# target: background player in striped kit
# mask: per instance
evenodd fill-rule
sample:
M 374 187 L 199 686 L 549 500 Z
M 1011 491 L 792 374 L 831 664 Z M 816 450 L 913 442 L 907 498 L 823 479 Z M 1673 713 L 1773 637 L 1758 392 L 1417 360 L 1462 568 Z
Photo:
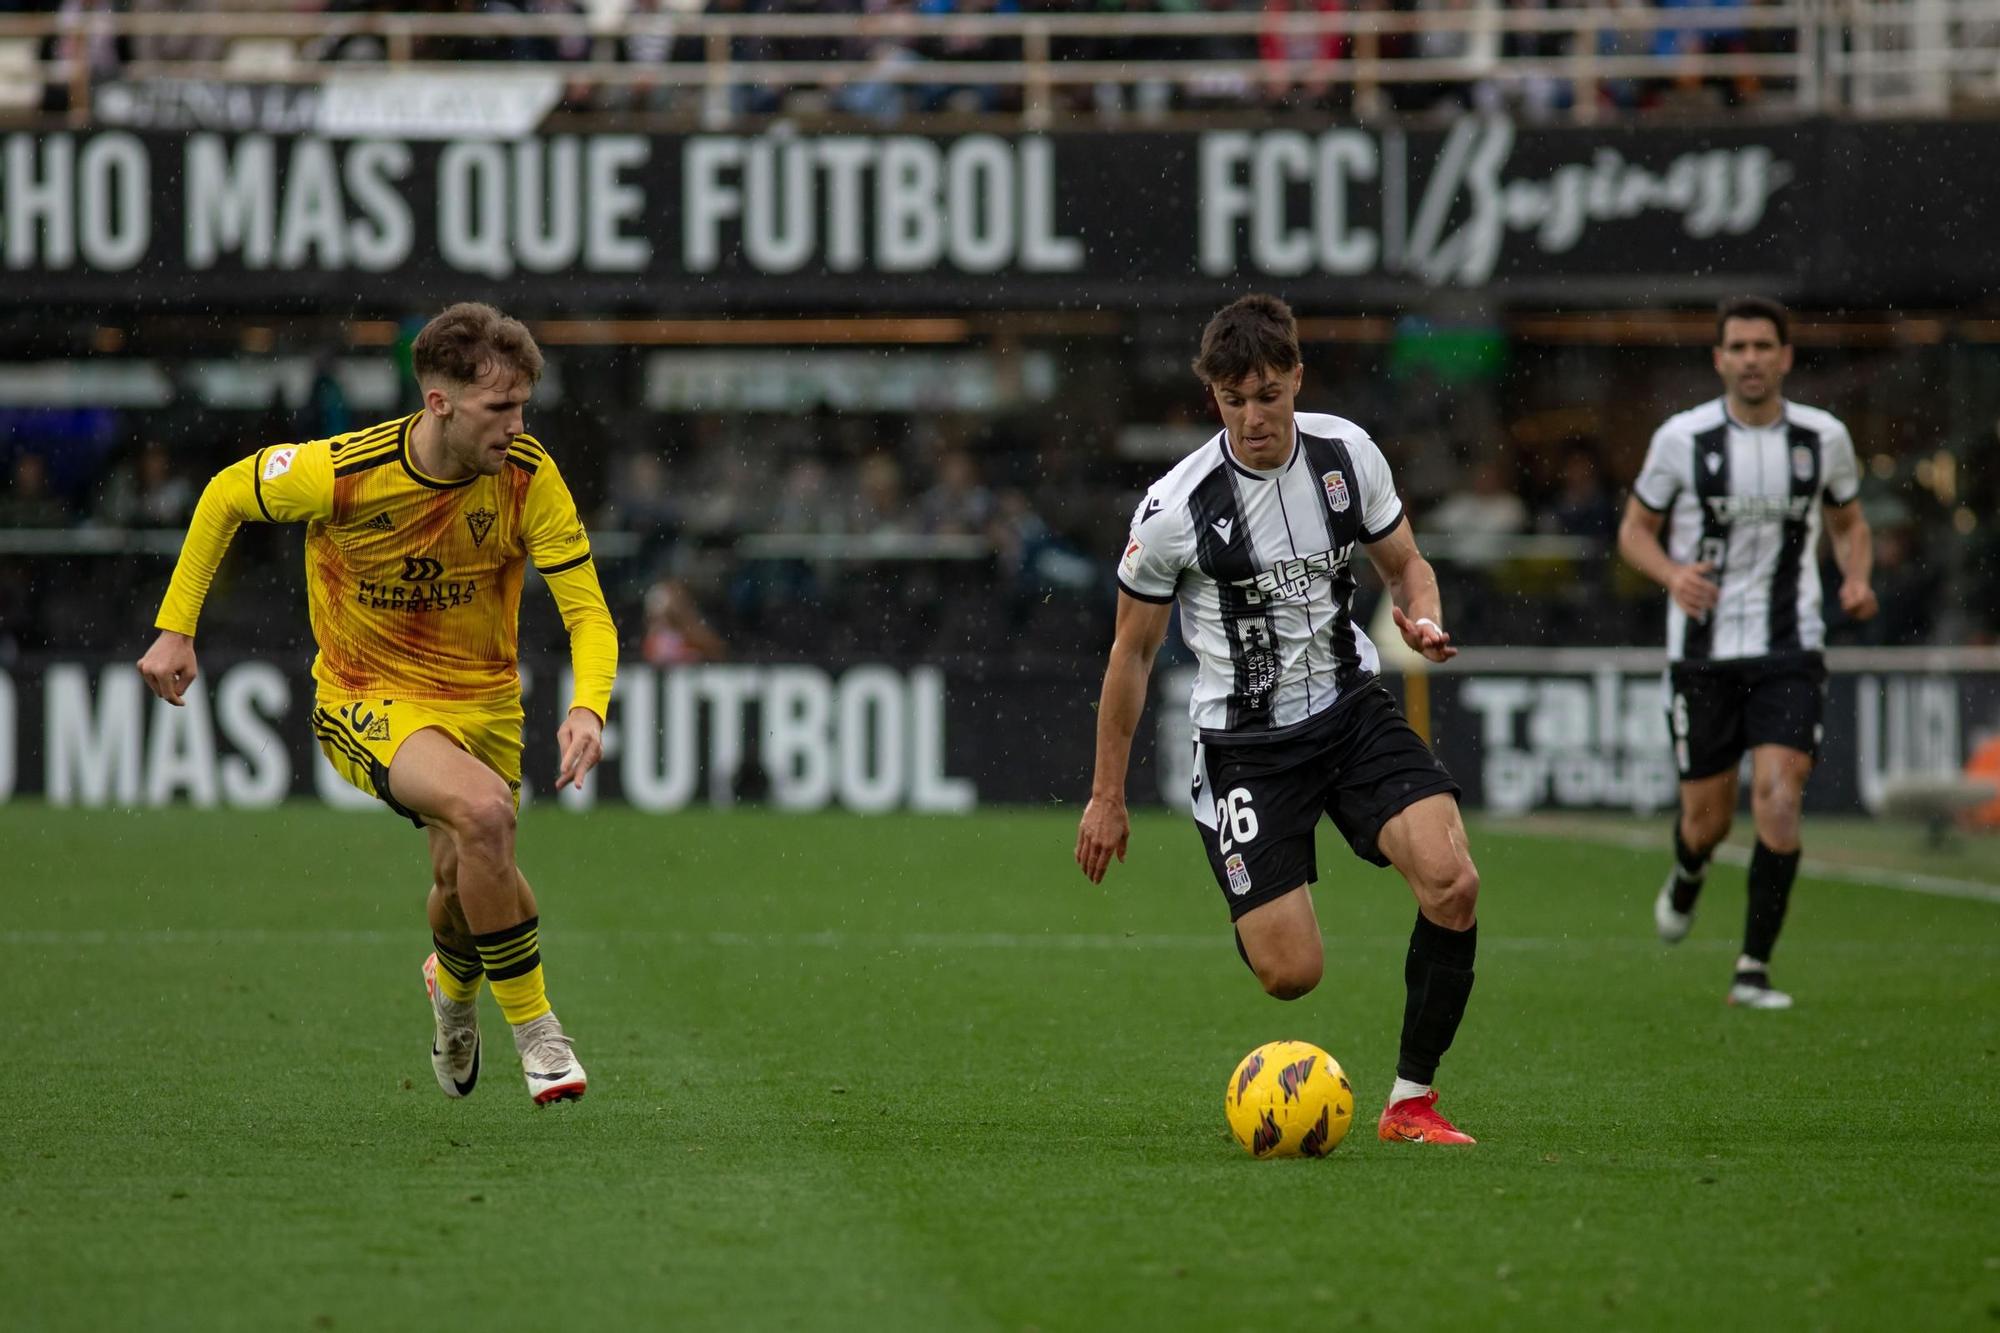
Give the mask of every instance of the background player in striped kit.
M 1093 794 L 1080 823 L 1075 860 L 1094 884 L 1128 845 L 1125 775 L 1150 671 L 1177 599 L 1185 638 L 1201 664 L 1189 705 L 1198 736 L 1191 803 L 1198 832 L 1235 927 L 1238 949 L 1269 994 L 1288 1001 L 1312 991 L 1323 974 L 1323 946 L 1309 886 L 1317 878 L 1315 828 L 1329 814 L 1358 857 L 1403 873 L 1419 911 L 1404 964 L 1407 994 L 1396 1080 L 1377 1125 L 1383 1140 L 1457 1144 L 1474 1142 L 1437 1112 L 1432 1079 L 1459 1026 L 1473 982 L 1478 880 L 1457 806 L 1458 787 L 1405 720 L 1379 675 L 1377 650 L 1353 615 L 1353 556 L 1363 547 L 1393 596 L 1395 624 L 1409 647 L 1440 663 L 1456 654 L 1444 629 L 1435 575 L 1416 547 L 1385 458 L 1364 430 L 1341 417 L 1294 412 L 1303 370 L 1293 313 L 1277 298 L 1252 295 L 1232 303 L 1208 322 L 1194 368 L 1212 394 L 1225 428 L 1151 487 L 1135 516 L 1120 568 L 1116 629 L 1099 705 Z
M 1671 418 L 1656 431 L 1621 524 L 1618 543 L 1625 560 L 1667 589 L 1670 716 L 1682 802 L 1675 830 L 1675 865 L 1655 901 L 1656 930 L 1670 944 L 1687 936 L 1712 852 L 1729 831 L 1738 799 L 1739 767 L 1746 748 L 1752 759 L 1752 809 L 1758 841 L 1750 864 L 1744 941 L 1728 996 L 1730 1003 L 1763 1009 L 1788 1008 L 1792 998 L 1771 985 L 1769 966 L 1799 864 L 1801 798 L 1820 744 L 1824 707 L 1824 628 L 1817 551 L 1822 508 L 1842 578 L 1837 597 L 1844 612 L 1859 620 L 1874 616 L 1871 532 L 1858 504 L 1859 476 L 1852 440 L 1843 424 L 1826 412 L 1785 400 L 1780 388 L 1794 361 L 1787 311 L 1774 301 L 1747 296 L 1721 304 L 1713 358 L 1725 395 Z
M 575 692 L 560 731 L 557 788 L 581 781 L 602 755 L 601 730 L 616 671 L 617 637 L 594 570 L 587 533 L 553 458 L 524 430 L 523 414 L 544 362 L 527 328 L 485 304 L 461 302 L 432 319 L 414 341 L 413 365 L 425 402 L 420 412 L 328 439 L 263 448 L 214 476 L 198 506 L 156 623 L 161 633 L 137 666 L 154 693 L 178 706 L 197 672 L 193 638 L 203 602 L 236 528 L 245 521 L 308 523 L 305 546 L 318 701 L 312 718 L 323 752 L 342 777 L 427 831 L 433 874 L 428 910 L 435 951 L 423 966 L 434 1022 L 432 1057 L 436 1079 L 447 1096 L 468 1096 L 481 1071 L 476 999 L 483 979 L 512 1027 L 529 1092 L 537 1104 L 582 1097 L 587 1077 L 545 995 L 535 895 L 515 863 L 515 816 L 519 800 L 522 712 L 517 656 L 518 603 L 528 563 L 541 573 L 556 599 L 570 637 Z

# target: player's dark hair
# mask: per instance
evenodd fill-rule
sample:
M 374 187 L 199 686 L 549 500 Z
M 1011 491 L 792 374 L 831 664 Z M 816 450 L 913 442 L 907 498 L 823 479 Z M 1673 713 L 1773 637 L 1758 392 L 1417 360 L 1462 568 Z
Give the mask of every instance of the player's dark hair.
M 1255 371 L 1288 372 L 1302 363 L 1296 320 L 1289 306 L 1279 298 L 1264 294 L 1249 294 L 1234 301 L 1214 314 L 1203 330 L 1199 354 L 1191 365 L 1195 373 L 1206 385 L 1233 384 Z
M 1716 345 L 1722 346 L 1727 321 L 1731 319 L 1768 320 L 1774 325 L 1780 346 L 1789 344 L 1789 313 L 1783 305 L 1772 299 L 1754 296 L 1742 296 L 1724 300 L 1717 306 Z
M 412 350 L 413 369 L 420 385 L 439 380 L 465 385 L 476 384 L 496 366 L 508 367 L 531 385 L 537 383 L 543 371 L 544 358 L 525 325 L 486 303 L 463 302 L 452 305 L 428 322 L 415 339 Z

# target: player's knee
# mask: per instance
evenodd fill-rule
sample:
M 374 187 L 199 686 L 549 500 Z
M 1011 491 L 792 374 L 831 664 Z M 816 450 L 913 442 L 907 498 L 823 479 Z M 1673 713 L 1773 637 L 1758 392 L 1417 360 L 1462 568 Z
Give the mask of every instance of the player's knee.
M 516 823 L 516 813 L 510 793 L 502 786 L 469 794 L 462 799 L 452 825 L 460 841 L 482 844 L 511 841 Z
M 1323 960 L 1316 953 L 1310 956 L 1287 957 L 1256 969 L 1259 980 L 1268 994 L 1279 1000 L 1294 1000 L 1309 994 L 1318 985 L 1323 973 Z
M 1780 777 L 1757 783 L 1753 793 L 1753 813 L 1760 818 L 1788 818 L 1796 820 L 1802 805 L 1803 791 L 1798 785 L 1785 778 Z
M 1776 790 L 1767 795 L 1761 789 L 1753 794 L 1753 814 L 1759 838 L 1769 845 L 1788 848 L 1796 843 L 1801 820 L 1802 793 L 1789 789 Z
M 1323 950 L 1317 935 L 1298 938 L 1267 939 L 1261 942 L 1254 956 L 1245 948 L 1239 933 L 1239 946 L 1261 985 L 1269 995 L 1282 1000 L 1296 999 L 1310 993 L 1320 981 L 1323 970 Z
M 1426 887 L 1425 899 L 1431 918 L 1448 929 L 1461 930 L 1469 928 L 1476 919 L 1476 906 L 1481 878 L 1469 857 L 1460 857 L 1455 863 L 1439 871 Z
M 1682 819 L 1681 831 L 1683 840 L 1692 851 L 1705 855 L 1721 844 L 1731 829 L 1732 812 L 1724 807 L 1710 810 L 1689 811 Z

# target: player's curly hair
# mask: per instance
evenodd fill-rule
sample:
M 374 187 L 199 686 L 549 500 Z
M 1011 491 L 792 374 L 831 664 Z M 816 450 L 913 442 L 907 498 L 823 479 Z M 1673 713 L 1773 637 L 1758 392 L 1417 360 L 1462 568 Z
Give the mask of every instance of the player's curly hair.
M 1726 322 L 1730 319 L 1769 320 L 1774 326 L 1780 346 L 1789 344 L 1789 313 L 1783 305 L 1773 299 L 1757 296 L 1740 296 L 1723 300 L 1718 306 L 1716 320 L 1716 346 L 1722 346 Z
M 525 325 L 486 303 L 462 302 L 449 306 L 425 325 L 412 347 L 413 369 L 420 385 L 440 380 L 463 385 L 476 384 L 497 365 L 509 368 L 531 385 L 537 383 L 545 366 L 543 356 Z
M 1301 363 L 1297 326 L 1292 310 L 1282 299 L 1266 294 L 1249 294 L 1230 303 L 1214 315 L 1203 329 L 1199 354 L 1191 364 L 1195 374 L 1208 385 L 1236 383 L 1254 371 L 1288 372 Z

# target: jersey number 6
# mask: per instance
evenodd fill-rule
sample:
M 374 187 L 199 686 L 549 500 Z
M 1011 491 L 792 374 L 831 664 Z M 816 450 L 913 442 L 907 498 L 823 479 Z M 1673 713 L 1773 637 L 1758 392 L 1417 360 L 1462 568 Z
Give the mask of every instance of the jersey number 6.
M 1220 851 L 1229 852 L 1236 842 L 1247 843 L 1255 839 L 1259 830 L 1256 814 L 1251 807 L 1252 795 L 1247 788 L 1237 787 L 1216 802 Z

